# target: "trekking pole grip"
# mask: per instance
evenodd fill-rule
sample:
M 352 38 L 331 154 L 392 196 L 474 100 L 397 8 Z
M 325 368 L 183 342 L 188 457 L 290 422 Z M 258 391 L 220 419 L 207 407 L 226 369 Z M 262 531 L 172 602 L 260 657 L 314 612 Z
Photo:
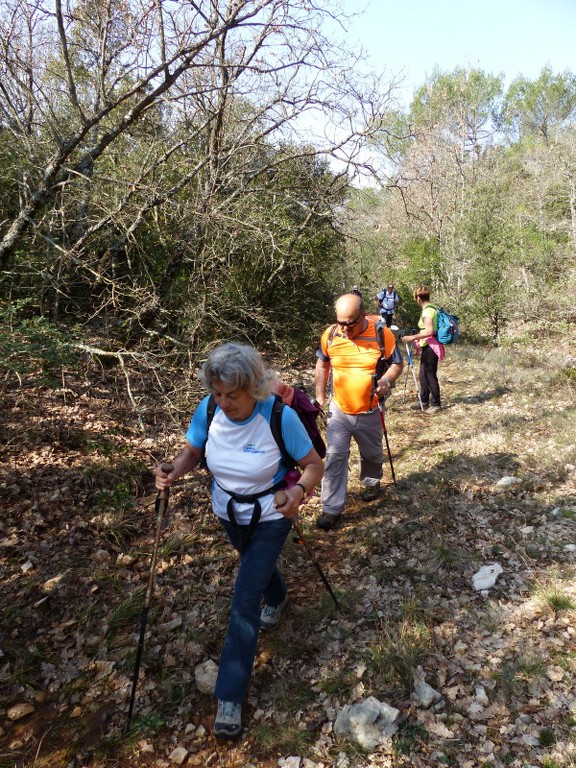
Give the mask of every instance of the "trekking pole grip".
M 162 463 L 160 466 L 161 470 L 166 473 L 170 473 L 174 469 L 174 465 L 170 463 Z M 159 498 L 167 500 L 169 497 L 169 487 L 159 491 Z

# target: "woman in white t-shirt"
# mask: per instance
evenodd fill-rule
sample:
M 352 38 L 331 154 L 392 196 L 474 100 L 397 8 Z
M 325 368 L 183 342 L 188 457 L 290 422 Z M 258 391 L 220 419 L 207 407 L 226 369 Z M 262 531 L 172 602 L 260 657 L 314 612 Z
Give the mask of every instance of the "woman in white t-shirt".
M 272 392 L 276 382 L 274 374 L 266 369 L 258 352 L 250 346 L 228 343 L 213 351 L 200 371 L 200 379 L 210 394 L 201 401 L 186 433 L 186 445 L 173 462 L 173 468 L 168 474 L 159 467 L 155 471 L 157 488 L 162 490 L 199 465 L 205 454 L 206 464 L 212 475 L 212 508 L 240 556 L 228 628 L 221 656 L 215 691 L 219 705 L 214 726 L 215 736 L 234 737 L 241 732 L 241 706 L 246 697 L 255 657 L 259 630 L 276 628 L 287 601 L 287 585 L 277 566 L 277 560 L 291 528 L 290 518 L 297 514 L 300 503 L 321 480 L 323 465 L 295 411 L 285 406 L 281 413 L 281 432 L 286 451 L 303 471 L 299 482 L 286 490 L 286 501 L 277 508 L 273 493 L 284 486 L 283 478 L 288 471 L 270 425 L 275 399 Z

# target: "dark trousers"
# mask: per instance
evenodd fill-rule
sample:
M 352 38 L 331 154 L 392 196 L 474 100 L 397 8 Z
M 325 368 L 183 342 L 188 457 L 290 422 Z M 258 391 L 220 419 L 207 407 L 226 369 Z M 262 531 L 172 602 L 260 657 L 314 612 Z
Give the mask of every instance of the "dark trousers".
M 421 348 L 420 357 L 420 364 L 419 375 L 422 401 L 424 405 L 429 404 L 436 406 L 441 406 L 440 395 L 440 389 L 437 376 L 438 358 L 428 344 Z
M 384 311 L 381 311 L 381 317 L 382 319 L 385 323 L 388 328 L 390 328 L 392 324 L 393 316 L 393 311 L 388 312 Z

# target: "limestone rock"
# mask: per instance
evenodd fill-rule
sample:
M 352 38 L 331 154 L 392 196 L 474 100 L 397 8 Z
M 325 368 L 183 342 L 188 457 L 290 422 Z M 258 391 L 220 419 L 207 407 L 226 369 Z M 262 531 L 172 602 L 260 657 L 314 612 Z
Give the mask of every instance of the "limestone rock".
M 183 747 L 178 747 L 172 751 L 172 753 L 168 756 L 171 762 L 177 765 L 182 765 L 188 757 L 188 751 Z
M 8 720 L 15 721 L 19 720 L 34 712 L 36 708 L 31 704 L 27 702 L 21 702 L 9 708 L 7 712 L 7 716 Z
M 395 723 L 399 714 L 399 710 L 379 701 L 373 696 L 353 705 L 345 705 L 338 713 L 334 726 L 334 732 L 338 735 L 345 736 L 357 742 L 365 749 L 372 749 L 389 741 L 399 728 Z
M 218 671 L 218 667 L 213 660 L 209 659 L 196 666 L 195 671 L 195 679 L 198 690 L 203 693 L 209 694 L 214 692 L 214 688 Z
M 484 566 L 474 575 L 472 580 L 474 588 L 477 591 L 487 590 L 494 586 L 498 577 L 503 571 L 502 566 L 498 563 L 492 563 L 492 564 Z

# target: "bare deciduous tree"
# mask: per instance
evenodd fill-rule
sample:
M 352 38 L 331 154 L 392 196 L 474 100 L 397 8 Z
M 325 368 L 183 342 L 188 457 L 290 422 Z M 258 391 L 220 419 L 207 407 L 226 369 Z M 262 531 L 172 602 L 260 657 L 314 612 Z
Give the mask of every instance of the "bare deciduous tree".
M 242 239 L 251 256 L 259 249 L 268 261 L 268 275 L 282 276 L 308 227 L 330 227 L 350 176 L 360 168 L 359 151 L 390 98 L 390 88 L 354 73 L 354 57 L 323 33 L 325 22 L 338 29 L 339 14 L 303 0 L 257 0 L 139 3 L 114 0 L 42 1 L 10 0 L 1 17 L 0 96 L 1 127 L 7 137 L 5 165 L 10 168 L 10 186 L 4 185 L 3 198 L 9 200 L 1 230 L 0 263 L 12 276 L 24 269 L 42 276 L 40 282 L 54 309 L 62 301 L 87 299 L 95 308 L 123 302 L 144 329 L 158 318 L 170 293 L 191 283 L 200 291 L 194 304 L 208 311 L 207 299 L 218 286 L 217 275 L 227 261 L 237 233 L 248 225 L 253 237 Z M 301 140 L 314 120 L 337 126 L 329 140 L 327 130 L 322 143 Z M 320 170 L 330 157 L 338 157 L 341 171 L 328 173 Z M 291 220 L 287 227 L 269 215 L 271 199 L 280 215 Z M 303 194 L 302 181 L 315 166 L 314 181 Z

